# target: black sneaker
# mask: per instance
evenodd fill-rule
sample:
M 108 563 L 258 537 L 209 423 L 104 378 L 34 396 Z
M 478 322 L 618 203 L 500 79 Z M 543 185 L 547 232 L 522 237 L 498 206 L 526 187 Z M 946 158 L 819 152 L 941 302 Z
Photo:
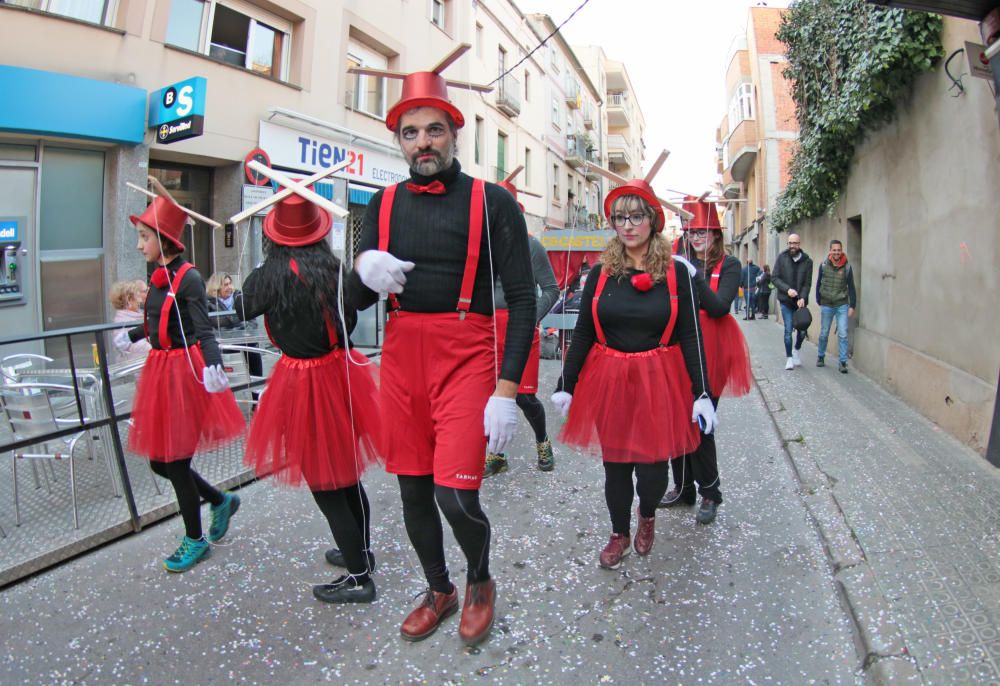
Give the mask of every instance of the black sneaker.
M 700 524 L 710 524 L 716 517 L 719 504 L 707 498 L 703 498 L 698 511 L 696 514 L 696 522 Z
M 486 458 L 483 477 L 486 478 L 503 473 L 509 470 L 508 463 L 504 454 L 500 454 L 488 453 Z
M 844 374 L 848 374 L 848 370 L 847 363 L 845 362 L 840 362 L 839 365 L 839 369 L 840 373 Z
M 325 552 L 325 560 L 331 565 L 337 567 L 346 568 L 347 566 L 342 552 L 336 548 L 331 548 Z M 376 571 L 376 561 L 373 552 L 369 551 L 367 552 L 369 572 L 373 572 Z
M 681 492 L 674 488 L 665 494 L 657 506 L 660 509 L 669 508 L 682 505 L 690 506 L 694 505 L 696 501 L 696 497 L 693 489 L 690 491 Z
M 825 361 L 823 357 L 818 357 L 816 363 L 816 367 L 824 367 L 825 365 Z
M 313 594 L 315 598 L 323 602 L 340 604 L 349 603 L 372 603 L 376 598 L 376 589 L 373 581 L 369 578 L 359 585 L 353 576 L 342 576 L 328 584 L 317 585 L 313 587 Z

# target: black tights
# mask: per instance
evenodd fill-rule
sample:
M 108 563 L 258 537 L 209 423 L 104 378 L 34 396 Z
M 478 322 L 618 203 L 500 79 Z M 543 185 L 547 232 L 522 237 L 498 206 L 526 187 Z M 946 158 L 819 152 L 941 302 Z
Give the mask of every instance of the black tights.
M 547 439 L 546 422 L 544 407 L 535 394 L 530 394 L 518 393 L 516 397 L 516 404 L 522 411 L 524 415 L 535 434 L 536 442 L 542 442 Z
M 208 483 L 196 472 L 191 467 L 192 457 L 170 462 L 151 460 L 151 469 L 158 475 L 169 480 L 173 486 L 184 523 L 187 536 L 192 539 L 202 538 L 202 531 L 200 509 L 200 501 L 202 497 L 212 505 L 221 505 L 224 499 L 223 494 Z
M 639 495 L 639 513 L 644 517 L 654 517 L 656 508 L 666 491 L 669 472 L 669 462 L 665 461 L 646 464 L 624 463 L 615 463 L 604 461 L 605 477 L 605 496 L 611 520 L 613 533 L 630 534 L 631 507 L 634 492 Z M 636 476 L 635 488 L 632 479 L 633 469 Z
M 342 554 L 349 573 L 362 583 L 366 580 L 369 572 L 367 554 L 370 547 L 370 509 L 368 500 L 363 485 L 359 482 L 353 485 L 333 490 L 312 491 L 312 495 L 328 523 L 336 543 Z
M 702 497 L 707 498 L 719 504 L 723 502 L 720 486 L 716 447 L 714 434 L 706 434 L 702 433 L 699 445 L 693 453 L 686 454 L 681 457 L 671 461 L 675 485 L 685 498 L 694 498 L 694 482 L 698 483 L 698 492 Z M 719 397 L 712 397 L 713 406 L 717 409 Z
M 405 526 L 431 589 L 441 593 L 450 593 L 453 587 L 446 564 L 443 543 L 443 530 L 439 512 L 443 512 L 467 560 L 467 582 L 474 583 L 489 580 L 489 549 L 491 533 L 490 524 L 479 503 L 479 491 L 459 489 L 434 484 L 432 476 L 402 476 L 398 477 Z

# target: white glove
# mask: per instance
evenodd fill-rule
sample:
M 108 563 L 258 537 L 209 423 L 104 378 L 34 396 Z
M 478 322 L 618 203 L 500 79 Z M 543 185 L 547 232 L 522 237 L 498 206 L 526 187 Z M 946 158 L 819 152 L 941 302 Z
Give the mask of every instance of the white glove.
M 212 366 L 207 366 L 203 368 L 203 383 L 207 392 L 212 393 L 217 393 L 226 391 L 229 387 L 228 379 L 220 364 Z
M 697 269 L 692 263 L 682 256 L 678 255 L 673 255 L 672 258 L 675 262 L 678 262 L 682 264 L 687 268 L 689 275 L 693 278 L 697 274 Z
M 515 399 L 496 396 L 491 396 L 486 405 L 484 413 L 484 432 L 488 439 L 488 453 L 503 453 L 513 436 L 517 426 L 517 407 Z
M 572 400 L 572 394 L 564 391 L 558 391 L 551 396 L 551 400 L 563 417 L 567 417 Z
M 703 434 L 712 434 L 717 424 L 717 419 L 714 406 L 710 398 L 706 394 L 702 394 L 693 404 L 692 417 L 692 422 L 698 422 Z
M 118 351 L 122 353 L 127 353 L 132 343 L 128 334 L 128 330 L 124 329 L 118 331 L 113 335 L 112 340 L 113 344 Z
M 400 294 L 406 282 L 405 272 L 411 271 L 415 266 L 413 262 L 402 261 L 385 251 L 369 250 L 361 253 L 356 262 L 356 268 L 362 281 L 368 288 L 381 294 L 388 293 Z

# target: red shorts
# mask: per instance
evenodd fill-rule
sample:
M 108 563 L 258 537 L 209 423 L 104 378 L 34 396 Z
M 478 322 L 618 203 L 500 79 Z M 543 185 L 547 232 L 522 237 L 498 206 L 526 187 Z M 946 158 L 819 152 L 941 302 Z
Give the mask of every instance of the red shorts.
M 435 484 L 466 490 L 478 490 L 482 479 L 486 446 L 483 418 L 486 403 L 495 388 L 493 319 L 483 315 L 469 314 L 462 320 L 457 313 L 416 313 L 403 311 L 392 313 L 387 324 L 381 364 L 381 391 L 382 423 L 387 471 L 393 474 L 411 476 L 433 475 Z
M 537 394 L 540 359 L 540 339 L 539 330 L 536 325 L 534 332 L 530 353 L 521 378 L 518 393 L 532 395 Z M 497 358 L 497 374 L 498 378 L 502 366 L 509 313 L 509 309 L 496 309 Z

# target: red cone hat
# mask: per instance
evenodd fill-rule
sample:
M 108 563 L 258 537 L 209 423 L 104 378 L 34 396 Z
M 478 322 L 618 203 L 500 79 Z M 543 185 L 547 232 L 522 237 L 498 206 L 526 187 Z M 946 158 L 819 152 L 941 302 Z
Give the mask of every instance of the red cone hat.
M 174 202 L 164 196 L 157 196 L 141 215 L 130 215 L 130 221 L 135 225 L 141 223 L 154 230 L 164 239 L 182 251 L 186 249 L 180 239 L 188 218 L 187 214 Z
M 330 214 L 313 203 L 296 194 L 292 194 L 275 205 L 263 221 L 263 233 L 275 243 L 286 246 L 297 247 L 313 244 L 323 239 L 329 232 L 332 225 L 332 218 Z
M 650 185 L 642 179 L 633 179 L 611 190 L 604 200 L 604 212 L 610 223 L 612 206 L 617 198 L 627 195 L 636 195 L 643 198 L 653 209 L 656 214 L 656 220 L 655 229 L 658 233 L 662 231 L 665 225 L 665 214 L 660 201 Z
M 412 109 L 422 107 L 431 107 L 443 110 L 451 116 L 458 128 L 462 128 L 464 124 L 464 118 L 459 110 L 448 100 L 447 83 L 442 75 L 432 72 L 415 72 L 406 76 L 403 81 L 401 98 L 389 111 L 386 118 L 386 127 L 393 132 L 397 131 L 399 117 L 404 113 Z
M 722 230 L 715 201 L 700 201 L 694 196 L 685 196 L 683 207 L 695 216 L 682 226 L 682 230 L 697 229 L 707 229 Z

